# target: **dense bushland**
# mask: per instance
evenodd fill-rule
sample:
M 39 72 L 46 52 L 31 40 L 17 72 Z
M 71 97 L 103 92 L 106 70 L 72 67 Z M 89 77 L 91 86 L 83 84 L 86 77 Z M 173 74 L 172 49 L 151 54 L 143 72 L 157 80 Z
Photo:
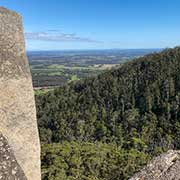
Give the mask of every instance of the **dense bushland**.
M 134 171 L 138 169 L 146 163 L 149 159 L 149 155 L 138 151 L 134 149 L 127 151 L 120 148 L 114 144 L 105 144 L 98 142 L 99 143 L 77 142 L 63 142 L 60 144 L 56 144 L 44 145 L 42 148 L 42 169 L 43 179 L 62 180 L 107 180 L 122 180 L 126 179 L 131 175 L 132 175 Z
M 41 142 L 46 144 L 69 142 L 76 141 L 77 148 L 80 153 L 81 149 L 79 143 L 83 142 L 92 144 L 95 143 L 113 144 L 120 149 L 120 153 L 123 151 L 135 151 L 148 154 L 151 156 L 169 149 L 176 149 L 180 148 L 180 59 L 180 48 L 167 49 L 160 53 L 151 54 L 137 59 L 131 62 L 126 63 L 119 68 L 104 73 L 96 77 L 90 78 L 67 85 L 50 92 L 36 97 L 39 129 L 40 129 Z M 121 164 L 117 162 L 118 168 L 127 168 Z M 55 151 L 54 146 L 49 145 L 51 152 Z M 95 179 L 103 179 L 98 174 Z M 56 166 L 55 162 L 52 166 Z M 64 147 L 59 145 L 60 148 Z M 75 180 L 77 178 L 73 176 Z M 124 177 L 124 179 L 129 176 Z

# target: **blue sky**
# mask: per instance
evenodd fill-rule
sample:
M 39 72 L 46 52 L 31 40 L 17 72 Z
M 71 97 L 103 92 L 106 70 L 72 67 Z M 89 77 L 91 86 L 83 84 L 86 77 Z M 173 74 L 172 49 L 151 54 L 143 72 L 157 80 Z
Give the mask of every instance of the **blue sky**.
M 123 49 L 130 48 L 161 48 L 172 47 L 180 45 L 180 13 L 179 9 L 180 5 L 180 0 L 24 0 L 0 0 L 0 5 L 19 12 L 23 17 L 24 29 L 26 40 L 26 46 L 28 50 L 52 50 L 75 49 L 104 49 L 119 48 Z

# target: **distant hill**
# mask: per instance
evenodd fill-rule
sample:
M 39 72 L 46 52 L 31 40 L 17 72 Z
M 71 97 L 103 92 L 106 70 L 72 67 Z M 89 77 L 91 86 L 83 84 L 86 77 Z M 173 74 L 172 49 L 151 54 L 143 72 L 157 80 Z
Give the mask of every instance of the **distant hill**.
M 46 94 L 40 95 L 36 97 L 39 127 L 41 136 L 41 141 L 45 143 L 60 143 L 64 141 L 92 142 L 100 142 L 108 144 L 112 143 L 127 151 L 134 150 L 145 153 L 151 156 L 160 153 L 169 149 L 180 149 L 180 111 L 179 107 L 180 103 L 180 48 L 166 49 L 160 53 L 150 54 L 127 63 L 118 69 L 109 71 L 95 77 L 76 82 L 57 89 Z M 128 172 L 131 173 L 137 169 L 135 168 Z M 121 175 L 123 177 L 129 177 Z

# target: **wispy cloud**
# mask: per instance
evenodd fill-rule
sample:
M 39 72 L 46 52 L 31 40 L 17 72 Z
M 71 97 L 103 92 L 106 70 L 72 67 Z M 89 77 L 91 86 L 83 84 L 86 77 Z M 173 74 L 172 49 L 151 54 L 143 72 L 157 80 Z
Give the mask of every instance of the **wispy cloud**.
M 80 42 L 97 43 L 101 43 L 100 41 L 94 40 L 90 38 L 85 37 L 81 37 L 79 36 L 75 33 L 65 33 L 61 32 L 58 30 L 47 30 L 49 31 L 41 32 L 27 32 L 25 33 L 25 37 L 26 39 L 35 40 L 47 41 L 64 42 Z

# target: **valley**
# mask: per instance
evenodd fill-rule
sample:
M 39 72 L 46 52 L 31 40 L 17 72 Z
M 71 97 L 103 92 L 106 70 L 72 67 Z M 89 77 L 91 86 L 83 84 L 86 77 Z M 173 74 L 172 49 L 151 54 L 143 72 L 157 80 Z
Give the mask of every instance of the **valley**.
M 124 63 L 120 67 L 103 72 L 97 75 L 76 81 L 71 82 L 46 93 L 36 94 L 36 105 L 39 129 L 42 148 L 42 175 L 44 180 L 55 179 L 73 179 L 92 180 L 96 179 L 101 180 L 127 180 L 153 157 L 165 152 L 170 149 L 179 149 L 180 139 L 179 137 L 180 133 L 180 90 L 180 47 L 172 49 L 166 49 L 159 53 L 152 53 Z
M 33 85 L 36 90 L 41 89 L 47 89 L 63 85 L 72 81 L 88 78 L 87 77 L 95 76 L 110 69 L 114 68 L 118 68 L 121 64 L 130 60 L 149 53 L 154 52 L 159 52 L 161 49 L 143 49 L 121 50 L 100 50 L 66 51 L 46 51 L 28 52 L 28 57 L 31 69 L 33 81 Z
M 60 0 L 50 1 L 38 0 L 24 1 L 16 0 L 12 1 L 8 0 L 0 2 L 0 150 L 0 180 L 7 180 L 145 180 L 180 180 L 180 57 L 179 34 L 180 1 L 156 0 L 147 1 L 95 0 Z

